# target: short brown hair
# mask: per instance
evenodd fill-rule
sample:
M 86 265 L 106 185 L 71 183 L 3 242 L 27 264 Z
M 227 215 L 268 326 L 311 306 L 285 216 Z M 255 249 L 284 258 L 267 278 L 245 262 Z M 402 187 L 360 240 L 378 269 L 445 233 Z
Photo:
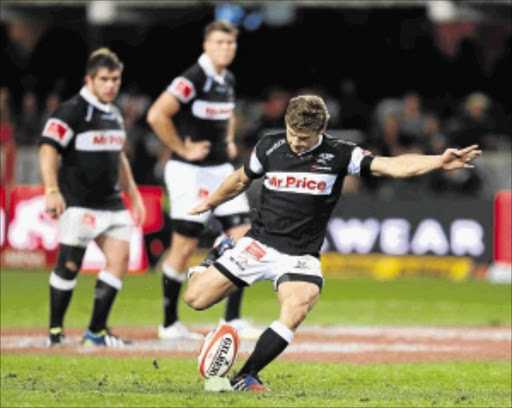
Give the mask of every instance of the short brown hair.
M 217 20 L 207 25 L 204 30 L 204 40 L 206 40 L 211 33 L 215 31 L 221 31 L 232 35 L 237 38 L 239 32 L 237 28 L 226 20 Z
M 116 54 L 109 49 L 105 47 L 104 48 L 100 48 L 91 53 L 88 59 L 86 67 L 86 74 L 94 78 L 100 68 L 106 68 L 110 71 L 118 70 L 122 71 L 124 66 Z
M 286 125 L 290 126 L 293 130 L 306 133 L 317 133 L 326 128 L 329 117 L 328 111 L 324 101 L 321 97 L 314 95 L 301 95 L 291 99 L 286 110 L 285 119 Z

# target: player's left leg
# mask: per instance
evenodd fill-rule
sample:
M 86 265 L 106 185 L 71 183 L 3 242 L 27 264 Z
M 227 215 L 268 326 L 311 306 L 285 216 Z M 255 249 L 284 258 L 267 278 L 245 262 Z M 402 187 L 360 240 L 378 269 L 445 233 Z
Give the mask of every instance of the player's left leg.
M 95 288 L 93 310 L 89 326 L 83 341 L 83 345 L 100 345 L 110 347 L 121 347 L 131 342 L 119 338 L 110 333 L 107 327 L 108 318 L 117 295 L 122 287 L 122 282 L 128 268 L 129 254 L 129 242 L 125 238 L 129 238 L 129 234 L 123 239 L 105 234 L 101 234 L 95 241 L 104 254 L 106 259 L 106 267 L 99 273 Z
M 302 281 L 285 281 L 278 286 L 278 296 L 280 304 L 280 314 L 279 319 L 273 322 L 263 333 L 258 340 L 252 353 L 242 368 L 232 379 L 232 385 L 235 390 L 246 390 L 260 392 L 268 391 L 259 378 L 258 373 L 285 350 L 293 339 L 295 331 L 304 320 L 319 298 L 322 278 L 312 279 L 315 283 Z

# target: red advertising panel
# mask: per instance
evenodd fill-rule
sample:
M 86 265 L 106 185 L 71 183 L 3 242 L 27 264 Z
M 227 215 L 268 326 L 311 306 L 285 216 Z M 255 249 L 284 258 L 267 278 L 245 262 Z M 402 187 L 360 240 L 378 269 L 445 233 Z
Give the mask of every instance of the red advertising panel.
M 6 232 L 7 228 L 6 221 L 7 223 L 6 208 L 5 191 L 3 185 L 0 185 L 0 248 L 3 248 L 6 241 Z
M 495 199 L 494 237 L 494 261 L 498 263 L 512 264 L 512 191 L 501 191 L 496 194 Z
M 32 186 L 25 185 L 15 187 L 11 193 L 10 210 L 8 218 L 4 208 L 5 198 L 4 188 L 1 189 L 2 199 L 2 209 L 0 213 L 2 254 L 1 263 L 3 267 L 12 268 L 52 268 L 56 261 L 58 245 L 57 222 L 49 217 L 45 212 L 44 191 L 42 186 Z M 161 208 L 162 188 L 153 186 L 140 187 L 142 197 L 147 209 L 148 216 L 143 226 L 133 228 L 130 244 L 130 250 L 129 271 L 137 273 L 144 272 L 148 265 L 144 242 L 144 233 L 158 230 L 163 222 Z M 105 258 L 96 244 L 92 241 L 87 248 L 82 267 L 86 271 L 94 271 L 101 270 L 105 265 Z M 129 208 L 129 200 L 126 200 Z M 7 227 L 7 217 L 9 222 Z

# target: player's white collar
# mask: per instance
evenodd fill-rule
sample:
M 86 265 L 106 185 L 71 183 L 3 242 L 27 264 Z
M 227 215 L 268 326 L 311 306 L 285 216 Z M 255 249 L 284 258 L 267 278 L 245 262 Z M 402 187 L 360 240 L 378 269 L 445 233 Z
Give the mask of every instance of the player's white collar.
M 321 134 L 318 142 L 312 147 L 306 151 L 305 151 L 301 153 L 297 155 L 300 156 L 301 156 L 314 150 L 319 146 L 322 144 L 323 138 L 323 134 Z
M 226 72 L 225 68 L 220 74 L 216 72 L 216 71 L 210 59 L 205 52 L 199 57 L 198 62 L 199 64 L 207 75 L 208 76 L 212 77 L 218 82 L 223 85 L 225 82 L 225 78 Z
M 111 112 L 111 107 L 112 107 L 111 103 L 107 104 L 100 102 L 98 98 L 92 93 L 89 90 L 85 85 L 80 91 L 80 95 L 89 103 L 99 109 L 105 112 Z

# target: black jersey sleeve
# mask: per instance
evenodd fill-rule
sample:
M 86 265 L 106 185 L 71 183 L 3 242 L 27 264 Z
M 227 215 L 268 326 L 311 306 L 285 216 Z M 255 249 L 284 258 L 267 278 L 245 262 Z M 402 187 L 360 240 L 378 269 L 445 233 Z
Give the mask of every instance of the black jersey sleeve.
M 264 175 L 266 171 L 264 167 L 265 159 L 265 149 L 264 145 L 265 139 L 265 138 L 259 141 L 253 150 L 250 156 L 246 161 L 244 165 L 244 170 L 246 174 L 249 178 L 254 179 L 258 178 Z
M 167 88 L 167 91 L 177 98 L 181 103 L 185 104 L 189 103 L 196 97 L 197 93 L 196 89 L 200 89 L 201 73 L 196 64 L 179 76 L 175 78 Z
M 369 177 L 371 174 L 371 169 L 370 171 L 371 163 L 374 158 L 373 154 L 369 150 L 364 150 L 358 146 L 354 146 L 347 169 L 347 173 L 353 175 L 358 175 L 364 177 Z
M 47 143 L 53 146 L 58 150 L 61 151 L 69 145 L 75 133 L 74 129 L 76 125 L 77 112 L 75 106 L 72 104 L 63 104 L 49 117 L 44 126 L 40 137 L 39 144 Z

